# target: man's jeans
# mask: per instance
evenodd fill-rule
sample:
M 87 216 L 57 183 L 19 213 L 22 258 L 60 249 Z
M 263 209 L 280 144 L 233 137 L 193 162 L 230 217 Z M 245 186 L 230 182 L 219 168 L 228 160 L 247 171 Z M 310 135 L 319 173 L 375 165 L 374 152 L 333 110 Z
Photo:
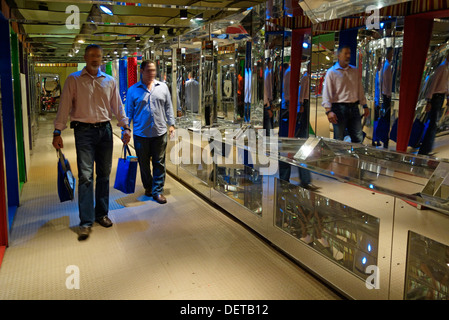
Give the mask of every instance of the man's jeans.
M 281 161 L 279 161 L 279 179 L 289 182 L 290 182 L 291 169 L 291 165 L 285 162 Z M 310 184 L 311 184 L 311 172 L 308 170 L 299 166 L 298 167 L 298 174 L 300 181 L 300 185 L 302 186 L 306 186 Z
M 113 146 L 112 129 L 110 123 L 99 127 L 79 125 L 74 128 L 75 142 L 77 157 L 78 174 L 79 184 L 78 191 L 80 226 L 84 227 L 93 225 L 95 219 L 99 219 L 108 214 L 109 204 L 109 179 L 111 171 Z M 94 162 L 95 164 L 96 179 L 95 192 L 95 207 L 94 204 L 93 176 Z
M 264 108 L 263 119 L 263 129 L 267 130 L 266 131 L 266 136 L 269 136 L 270 134 L 270 130 L 274 128 L 273 123 L 273 119 L 274 115 L 270 119 L 268 111 L 265 106 Z
M 431 101 L 431 109 L 428 115 L 428 119 L 430 120 L 428 128 L 423 138 L 422 144 L 419 150 L 418 154 L 424 155 L 428 155 L 433 149 L 434 142 L 437 130 L 438 122 L 441 116 L 443 103 L 444 105 L 445 94 L 433 94 Z
M 356 143 L 361 143 L 363 140 L 363 134 L 361 122 L 361 116 L 360 111 L 358 107 L 358 103 L 333 103 L 331 109 L 332 112 L 336 114 L 337 118 L 337 124 L 333 124 L 334 135 L 334 139 L 339 140 L 344 140 L 345 133 L 345 129 L 348 129 L 349 134 L 351 138 L 351 142 Z
M 166 170 L 165 161 L 167 142 L 167 133 L 166 133 L 158 137 L 147 138 L 134 135 L 134 142 L 140 168 L 142 182 L 145 190 L 151 190 L 152 197 L 162 194 L 165 181 Z M 153 167 L 153 175 L 151 172 L 150 161 Z
M 295 137 L 306 138 L 310 137 L 309 136 L 309 116 L 310 110 L 309 99 L 304 99 L 302 107 L 303 107 L 303 111 L 302 113 L 298 113 L 297 118 L 297 126 L 295 132 Z

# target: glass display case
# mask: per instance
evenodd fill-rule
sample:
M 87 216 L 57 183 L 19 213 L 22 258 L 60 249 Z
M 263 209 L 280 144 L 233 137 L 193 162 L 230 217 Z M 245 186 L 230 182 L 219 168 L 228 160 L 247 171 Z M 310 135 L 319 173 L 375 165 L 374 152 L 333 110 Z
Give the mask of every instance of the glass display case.
M 410 231 L 409 236 L 407 264 L 406 284 L 404 300 L 449 300 L 449 294 L 448 290 L 449 282 L 449 246 L 443 244 L 417 233 Z
M 275 59 L 278 68 L 287 60 L 290 35 L 282 29 L 282 45 L 272 40 L 273 48 L 267 50 L 265 39 L 276 38 L 276 34 L 265 34 L 265 6 L 257 7 L 221 21 L 197 28 L 179 38 L 177 44 L 172 46 L 176 63 L 172 68 L 177 80 L 177 95 L 182 115 L 177 118 L 177 136 L 167 143 L 167 171 L 213 203 L 225 210 L 296 261 L 348 297 L 358 299 L 384 299 L 445 298 L 446 275 L 441 263 L 430 271 L 439 284 L 430 286 L 419 268 L 427 258 L 419 254 L 415 244 L 431 239 L 433 247 L 448 247 L 449 211 L 449 162 L 441 159 L 397 152 L 333 140 L 322 134 L 324 125 L 317 125 L 324 113 L 321 103 L 322 82 L 325 72 L 335 61 L 334 50 L 340 34 L 315 28 L 312 38 L 304 36 L 304 43 L 309 47 L 299 73 L 311 73 L 310 91 L 312 128 L 314 132 L 309 139 L 266 137 L 264 141 L 257 131 L 263 124 L 264 75 L 267 54 Z M 399 62 L 401 53 L 401 22 L 397 20 L 389 26 L 393 33 L 375 36 L 359 29 L 361 37 L 357 64 L 363 67 L 363 83 L 369 99 L 374 99 L 374 75 L 368 71 L 389 46 L 395 46 L 395 59 Z M 186 104 L 186 87 L 190 72 L 198 83 L 198 112 Z M 312 190 L 303 184 L 304 172 L 308 173 L 317 190 Z M 282 91 L 277 91 L 277 103 L 282 108 Z M 437 249 L 435 259 L 443 258 L 443 249 Z M 277 85 L 282 89 L 283 77 L 279 77 Z M 268 173 L 266 169 L 273 166 L 277 169 Z M 395 90 L 400 88 L 397 80 Z M 260 161 L 265 156 L 269 161 Z
M 368 277 L 366 267 L 370 265 L 378 265 L 377 261 L 379 234 L 379 219 L 370 215 L 300 187 L 276 178 L 276 189 L 275 216 L 276 226 L 313 248 L 321 254 L 364 279 Z
M 224 209 L 293 258 L 349 297 L 357 299 L 396 299 L 413 298 L 419 283 L 411 276 L 416 269 L 412 269 L 413 249 L 407 249 L 413 242 L 409 232 L 413 231 L 449 246 L 445 230 L 449 227 L 449 208 L 447 200 L 445 167 L 448 163 L 440 159 L 404 154 L 323 138 L 312 137 L 308 139 L 284 138 L 267 139 L 264 150 L 249 144 L 254 139 L 260 142 L 261 135 L 251 136 L 251 126 L 243 127 L 236 125 L 218 128 L 215 135 L 208 127 L 196 132 L 203 137 L 199 147 L 194 137 L 195 131 L 187 130 L 189 137 L 185 140 L 190 146 L 189 161 L 195 163 L 195 153 L 212 155 L 212 163 L 204 159 L 194 165 L 180 163 L 167 165 L 167 170 L 174 176 L 184 181 L 211 201 Z M 313 191 L 302 186 L 300 170 L 310 171 L 312 182 L 321 189 Z M 184 152 L 176 141 L 170 141 L 167 153 L 176 148 L 180 159 Z M 263 169 L 275 162 L 278 166 L 276 173 L 266 174 Z M 272 163 L 262 163 L 259 158 L 262 151 Z M 373 277 L 379 277 L 378 283 L 373 282 Z M 288 179 L 284 171 L 290 169 Z M 423 219 L 430 222 L 423 225 Z M 434 231 L 436 238 L 430 237 Z

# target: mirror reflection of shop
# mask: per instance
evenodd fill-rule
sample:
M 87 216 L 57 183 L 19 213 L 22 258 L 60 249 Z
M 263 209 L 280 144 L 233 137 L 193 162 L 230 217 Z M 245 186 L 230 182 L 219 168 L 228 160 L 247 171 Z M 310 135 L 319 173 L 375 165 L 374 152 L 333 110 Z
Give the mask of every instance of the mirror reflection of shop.
M 435 141 L 438 136 L 445 135 L 449 129 L 449 123 L 447 99 L 447 74 L 449 49 L 449 41 L 446 35 L 449 31 L 449 24 L 447 19 L 434 19 L 432 32 L 425 66 L 415 113 L 415 121 L 421 121 L 426 125 L 426 130 L 419 141 L 413 134 L 413 130 L 409 142 L 409 146 L 415 149 L 419 148 L 418 153 L 425 155 L 434 154 Z
M 357 59 L 357 67 L 361 70 L 363 87 L 365 95 L 370 111 L 370 120 L 365 123 L 364 131 L 374 147 L 382 146 L 388 149 L 390 138 L 390 130 L 397 115 L 399 104 L 399 85 L 402 49 L 402 19 L 399 17 L 391 20 L 382 22 L 379 29 L 370 29 L 360 28 L 358 32 Z
M 214 41 L 203 41 L 202 70 L 202 94 L 204 109 L 202 116 L 204 122 L 201 122 L 206 126 L 211 126 L 212 124 L 217 122 L 217 110 L 216 106 L 217 98 L 216 90 L 217 86 L 216 80 L 217 72 L 217 61 L 216 56 L 214 53 L 215 48 L 213 42 Z
M 172 86 L 172 50 L 169 48 L 161 48 L 159 55 L 156 59 L 157 67 L 157 77 L 159 80 L 167 85 L 169 89 L 171 94 L 173 95 Z
M 61 88 L 59 76 L 58 74 L 39 74 L 37 86 L 40 93 L 40 101 L 41 109 L 40 107 L 41 112 L 57 112 L 58 107 L 59 105 L 59 101 L 61 93 Z
M 274 129 L 279 127 L 279 119 L 282 101 L 282 91 L 284 55 L 284 30 L 277 26 L 273 26 L 272 30 L 266 32 L 266 50 L 265 55 L 266 59 L 265 63 L 264 84 L 265 84 L 264 101 L 265 112 L 264 117 L 264 129 Z
M 237 99 L 235 87 L 236 85 L 235 81 L 236 77 L 235 56 L 235 44 L 226 45 L 218 46 L 218 57 L 217 59 L 218 65 L 217 84 L 218 84 L 217 115 L 218 119 L 224 120 L 224 119 L 234 121 L 234 108 Z
M 311 60 L 310 71 L 310 81 L 310 122 L 313 130 L 316 136 L 326 137 L 330 137 L 331 135 L 330 125 L 327 119 L 324 108 L 322 106 L 322 97 L 324 80 L 327 70 L 336 62 L 334 54 L 334 51 L 337 44 L 335 32 L 321 31 L 322 26 L 314 25 L 313 27 Z
M 199 75 L 201 56 L 201 50 L 194 48 L 179 48 L 177 52 L 177 78 L 176 83 L 177 87 L 176 90 L 178 103 L 177 104 L 178 116 L 181 115 L 194 119 L 199 118 L 200 108 L 200 98 Z

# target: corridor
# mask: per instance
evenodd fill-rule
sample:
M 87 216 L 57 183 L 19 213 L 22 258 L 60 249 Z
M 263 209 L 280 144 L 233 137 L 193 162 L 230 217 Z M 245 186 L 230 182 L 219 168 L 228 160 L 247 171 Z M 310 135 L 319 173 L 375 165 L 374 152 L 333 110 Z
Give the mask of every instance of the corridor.
M 9 245 L 0 268 L 0 300 L 11 299 L 91 299 L 214 300 L 231 300 L 235 299 L 254 300 L 288 300 L 341 299 L 341 297 L 232 218 L 212 206 L 169 175 L 166 181 L 165 194 L 169 203 L 161 205 L 145 195 L 138 176 L 135 194 L 127 195 L 113 189 L 116 167 L 121 151 L 120 128 L 115 128 L 114 158 L 110 182 L 110 217 L 114 224 L 112 228 L 106 229 L 95 223 L 91 236 L 86 242 L 77 241 L 78 217 L 77 201 L 60 203 L 56 189 L 57 169 L 57 156 L 52 144 L 53 116 L 49 114 L 40 117 L 39 130 L 31 160 L 28 177 L 21 194 L 21 203 L 12 226 Z M 63 152 L 70 162 L 75 176 L 77 177 L 76 160 L 73 133 L 69 128 L 63 132 L 64 146 Z M 79 271 L 79 289 L 73 288 L 75 271 Z

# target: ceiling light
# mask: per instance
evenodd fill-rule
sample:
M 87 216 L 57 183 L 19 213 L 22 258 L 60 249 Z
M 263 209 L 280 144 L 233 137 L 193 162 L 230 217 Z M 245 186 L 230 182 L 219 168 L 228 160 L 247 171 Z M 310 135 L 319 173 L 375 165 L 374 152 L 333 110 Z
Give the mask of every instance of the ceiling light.
M 111 6 L 107 5 L 101 5 L 99 6 L 102 12 L 104 13 L 112 16 L 113 15 L 112 8 Z
M 201 13 L 197 15 L 190 20 L 193 21 L 191 20 L 195 21 L 202 21 L 203 19 L 203 13 Z
M 187 10 L 183 9 L 182 9 L 180 11 L 180 18 L 183 20 L 187 19 L 188 15 Z
M 326 56 L 326 59 L 329 60 L 330 60 L 329 56 Z
M 135 39 L 136 42 L 140 42 L 140 37 L 138 36 L 136 36 Z
M 83 39 L 78 39 L 78 41 L 76 42 L 83 44 L 81 43 L 85 43 L 85 40 Z
M 152 43 L 153 41 L 153 39 L 149 39 L 149 42 Z

